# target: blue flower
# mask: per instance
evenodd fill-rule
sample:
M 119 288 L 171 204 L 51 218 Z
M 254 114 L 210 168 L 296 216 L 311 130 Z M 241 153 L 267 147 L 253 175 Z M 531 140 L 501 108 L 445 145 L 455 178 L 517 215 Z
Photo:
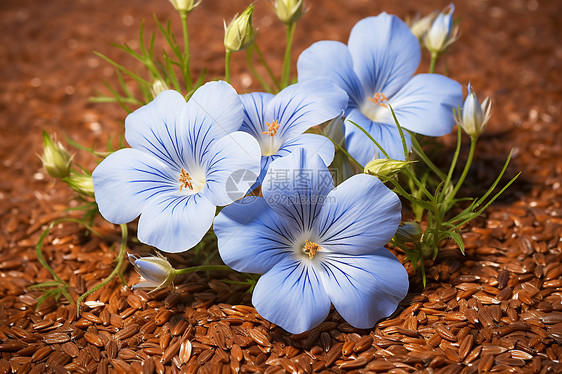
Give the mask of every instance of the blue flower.
M 390 315 L 408 292 L 408 276 L 403 266 L 384 246 L 393 236 L 400 222 L 401 206 L 399 199 L 375 177 L 365 174 L 355 175 L 341 184 L 335 189 L 327 167 L 318 155 L 310 157 L 303 149 L 272 162 L 262 185 L 263 198 L 244 198 L 224 208 L 215 219 L 214 230 L 217 236 L 219 252 L 224 262 L 234 269 L 242 272 L 263 273 L 255 286 L 252 301 L 257 311 L 265 318 L 292 333 L 300 333 L 316 326 L 327 317 L 332 303 L 344 319 L 356 328 L 370 328 L 380 319 Z
M 446 77 L 436 74 L 414 74 L 419 65 L 421 53 L 418 41 L 405 23 L 395 16 L 383 13 L 378 16 L 365 18 L 354 25 L 349 38 L 348 45 L 335 41 L 321 41 L 314 44 L 301 54 L 297 63 L 299 82 L 322 78 L 328 78 L 347 92 L 349 99 L 345 125 L 346 145 L 350 154 L 364 166 L 375 156 L 378 149 L 351 121 L 357 124 L 369 132 L 387 152 L 391 158 L 404 160 L 404 155 L 400 137 L 388 106 L 389 103 L 394 110 L 401 126 L 413 132 L 431 136 L 439 136 L 449 133 L 454 125 L 452 110 L 462 103 L 462 88 L 460 84 Z
M 307 149 L 309 155 L 318 154 L 328 166 L 332 162 L 334 155 L 334 146 L 328 138 L 315 134 L 303 133 L 308 129 L 343 114 L 345 108 L 347 104 L 347 96 L 344 91 L 340 89 L 327 80 L 315 80 L 307 83 L 293 84 L 275 95 L 259 92 L 240 95 L 244 107 L 245 117 L 244 122 L 240 130 L 249 133 L 258 140 L 261 150 L 261 172 L 258 181 L 262 181 L 270 163 L 277 158 L 285 156 L 298 149 L 303 148 Z
M 138 227 L 138 240 L 167 252 L 181 252 L 189 249 L 199 242 L 211 226 L 217 207 L 229 204 L 237 198 L 225 187 L 231 174 L 246 169 L 255 176 L 259 173 L 260 150 L 257 141 L 246 133 L 238 131 L 243 121 L 243 107 L 235 90 L 225 82 L 211 82 L 198 89 L 187 103 L 180 93 L 173 91 L 164 91 L 153 101 L 130 114 L 125 120 L 125 138 L 131 147 L 116 151 L 103 160 L 93 172 L 95 196 L 101 214 L 110 222 L 120 224 L 129 222 L 140 216 Z

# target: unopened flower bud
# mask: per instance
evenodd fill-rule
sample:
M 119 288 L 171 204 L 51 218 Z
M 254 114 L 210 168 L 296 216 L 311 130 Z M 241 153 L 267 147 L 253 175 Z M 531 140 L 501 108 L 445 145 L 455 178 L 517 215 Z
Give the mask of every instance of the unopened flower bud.
M 455 113 L 455 119 L 458 125 L 462 127 L 465 132 L 472 138 L 477 138 L 482 132 L 486 124 L 489 120 L 491 116 L 491 101 L 489 97 L 486 97 L 482 103 L 480 103 L 474 90 L 472 90 L 470 84 L 468 86 L 468 94 L 463 106 L 461 113 Z
M 252 24 L 252 20 L 254 5 L 250 5 L 241 15 L 237 17 L 227 26 L 225 25 L 225 30 L 224 45 L 227 52 L 235 52 L 243 50 L 249 47 L 253 42 L 256 36 L 256 31 Z
M 293 23 L 297 21 L 302 17 L 303 13 L 303 0 L 274 0 L 274 6 L 275 12 L 278 17 L 283 23 L 288 24 Z
M 200 4 L 202 0 L 195 1 L 193 0 L 170 0 L 170 1 L 176 10 L 181 13 L 189 13 L 196 7 Z
M 70 176 L 63 179 L 63 181 L 67 183 L 71 188 L 80 194 L 87 197 L 94 197 L 94 190 L 93 179 L 90 174 L 75 174 Z
M 164 257 L 158 256 L 139 257 L 135 255 L 129 254 L 129 260 L 134 267 L 136 272 L 141 276 L 141 282 L 133 286 L 132 289 L 138 289 L 155 291 L 169 286 L 174 280 L 176 276 L 176 272 L 170 263 Z
M 383 179 L 390 178 L 394 176 L 412 162 L 410 161 L 402 161 L 384 158 L 377 158 L 372 160 L 365 166 L 364 171 L 365 173 L 373 175 Z
M 418 242 L 421 238 L 422 234 L 422 230 L 419 224 L 415 222 L 407 222 L 400 225 L 397 230 L 395 235 L 395 239 L 401 243 L 405 243 L 409 242 L 414 243 Z
M 153 98 L 155 98 L 161 93 L 169 89 L 166 85 L 166 83 L 160 80 L 156 80 L 150 89 L 151 94 Z
M 44 148 L 42 156 L 40 158 L 45 169 L 50 176 L 56 178 L 64 178 L 70 175 L 72 157 L 60 143 L 54 140 L 43 130 L 43 144 Z
M 416 16 L 414 19 L 408 22 L 411 32 L 421 41 L 425 35 L 429 30 L 438 12 L 433 12 L 423 17 Z
M 452 29 L 453 23 L 452 17 L 454 10 L 454 5 L 452 3 L 436 17 L 431 26 L 424 37 L 424 43 L 427 49 L 432 53 L 440 53 L 444 50 L 457 39 L 458 28 Z

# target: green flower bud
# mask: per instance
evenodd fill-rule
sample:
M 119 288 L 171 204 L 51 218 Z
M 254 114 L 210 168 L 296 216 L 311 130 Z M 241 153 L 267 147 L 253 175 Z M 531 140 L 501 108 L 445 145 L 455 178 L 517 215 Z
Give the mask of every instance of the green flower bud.
M 367 164 L 364 169 L 364 172 L 378 177 L 382 179 L 386 179 L 390 178 L 394 176 L 412 162 L 410 161 L 402 161 L 384 158 L 374 159 Z
M 72 157 L 61 144 L 49 136 L 47 132 L 43 131 L 43 144 L 44 148 L 42 156 L 40 156 L 44 168 L 51 177 L 58 178 L 64 178 L 70 176 Z
M 131 287 L 134 289 L 139 289 L 155 291 L 169 286 L 174 280 L 176 276 L 175 270 L 167 260 L 167 259 L 159 255 L 158 256 L 138 257 L 139 256 L 128 254 L 129 260 L 137 272 L 141 277 L 141 282 Z
M 290 24 L 295 22 L 299 20 L 302 16 L 304 14 L 303 9 L 303 0 L 274 0 L 274 9 L 276 14 L 281 21 L 286 24 Z
M 227 26 L 225 25 L 225 30 L 224 45 L 227 52 L 234 52 L 241 51 L 249 47 L 253 42 L 256 36 L 256 31 L 252 24 L 252 20 L 254 5 L 250 5 L 241 15 L 237 17 Z
M 67 183 L 71 188 L 80 194 L 87 197 L 94 197 L 94 189 L 93 180 L 91 174 L 75 174 L 69 177 L 64 178 L 63 181 Z
M 189 13 L 196 7 L 200 4 L 202 0 L 199 0 L 194 2 L 194 0 L 170 0 L 170 1 L 176 10 L 181 13 L 186 12 L 184 13 Z
M 417 243 L 421 239 L 422 235 L 422 231 L 421 227 L 418 223 L 414 222 L 408 222 L 400 225 L 397 230 L 395 236 L 395 240 L 402 243 L 408 243 L 406 242 Z

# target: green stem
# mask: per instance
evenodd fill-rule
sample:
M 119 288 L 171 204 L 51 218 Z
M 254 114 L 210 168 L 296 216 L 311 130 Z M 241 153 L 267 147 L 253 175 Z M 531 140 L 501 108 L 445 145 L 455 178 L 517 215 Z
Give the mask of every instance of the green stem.
M 121 240 L 121 244 L 119 253 L 117 257 L 117 261 L 118 261 L 116 266 L 107 278 L 87 291 L 78 298 L 77 303 L 77 317 L 81 316 L 80 315 L 80 307 L 81 303 L 86 297 L 95 292 L 110 282 L 119 272 L 122 266 L 126 253 L 126 247 L 128 235 L 128 229 L 126 224 L 121 224 L 120 226 L 122 231 Z
M 477 138 L 473 137 L 471 137 L 471 144 L 469 153 L 468 158 L 463 171 L 457 183 L 456 184 L 454 189 L 450 196 L 449 195 L 447 199 L 450 203 L 454 198 L 462 185 L 467 175 L 472 162 L 475 151 L 476 144 L 477 142 Z
M 439 54 L 435 52 L 431 52 L 431 59 L 429 71 L 430 74 L 434 73 L 435 69 L 436 62 L 438 55 Z
M 458 126 L 457 131 L 457 144 L 456 146 L 454 155 L 447 175 L 443 186 L 443 193 L 444 191 L 443 197 L 445 197 L 449 188 L 450 182 L 451 184 L 452 175 L 456 166 L 460 152 L 461 146 L 461 130 L 460 126 Z M 446 212 L 446 210 L 443 212 L 443 217 Z
M 247 57 L 247 62 L 251 72 L 258 80 L 262 86 L 268 93 L 272 93 L 271 87 L 265 81 L 262 77 L 255 69 L 252 60 L 253 48 L 251 45 L 251 47 L 247 49 L 246 53 Z
M 255 41 L 253 45 L 260 61 L 265 68 L 267 72 L 271 79 L 272 79 L 275 90 L 278 91 L 279 89 L 279 83 L 276 78 L 268 64 L 257 43 Z
M 293 23 L 288 24 L 286 28 L 287 34 L 287 41 L 286 46 L 283 63 L 282 71 L 281 88 L 285 88 L 288 84 L 290 79 L 291 59 L 291 53 L 292 43 L 296 26 L 296 22 L 291 22 Z
M 231 53 L 230 51 L 226 51 L 225 60 L 225 81 L 228 83 L 230 83 L 230 65 Z
M 445 175 L 429 158 L 424 151 L 417 139 L 415 135 L 416 134 L 411 134 L 411 139 L 414 151 L 418 156 L 439 178 L 444 179 L 445 179 Z
M 231 271 L 233 270 L 229 267 L 225 265 L 199 265 L 201 266 L 196 266 L 180 269 L 174 269 L 175 274 L 177 275 L 197 272 L 212 271 Z
M 190 58 L 189 39 L 187 25 L 187 18 L 188 14 L 184 10 L 180 14 L 183 32 L 184 44 L 184 52 L 183 59 L 182 68 L 187 90 L 188 92 L 191 91 L 193 83 L 192 82 L 190 68 Z

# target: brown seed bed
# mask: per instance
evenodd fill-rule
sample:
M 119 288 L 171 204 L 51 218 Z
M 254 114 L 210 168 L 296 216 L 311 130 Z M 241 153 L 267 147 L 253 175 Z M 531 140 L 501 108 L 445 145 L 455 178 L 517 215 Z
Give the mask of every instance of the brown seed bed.
M 150 20 L 153 11 L 162 19 L 170 14 L 160 1 L 132 4 L 125 2 L 77 2 L 71 8 L 62 0 L 52 0 L 40 8 L 24 2 L 7 0 L 0 7 L 0 46 L 0 61 L 11 61 L 0 73 L 5 86 L 0 101 L 3 110 L 0 136 L 0 372 L 39 373 L 47 372 L 246 373 L 376 372 L 387 373 L 480 373 L 485 372 L 562 373 L 562 242 L 562 158 L 560 50 L 561 27 L 557 17 L 562 8 L 558 2 L 508 1 L 465 2 L 456 4 L 463 32 L 460 41 L 439 63 L 438 70 L 448 68 L 452 77 L 466 84 L 470 79 L 480 95 L 495 96 L 494 116 L 479 144 L 464 195 L 477 194 L 492 181 L 512 146 L 515 154 L 507 176 L 523 171 L 521 178 L 484 215 L 464 229 L 466 257 L 451 243 L 445 244 L 435 262 L 428 262 L 428 286 L 423 290 L 419 275 L 411 273 L 411 291 L 394 315 L 369 330 L 354 329 L 333 310 L 325 322 L 305 334 L 291 335 L 260 317 L 252 307 L 246 288 L 222 281 L 241 279 L 226 273 L 194 274 L 177 279 L 175 287 L 152 294 L 131 290 L 117 280 L 88 297 L 79 319 L 73 305 L 51 299 L 35 309 L 40 292 L 27 289 L 33 283 L 52 280 L 50 275 L 37 261 L 34 247 L 43 229 L 54 219 L 76 214 L 63 209 L 80 204 L 62 184 L 54 184 L 45 176 L 35 155 L 41 148 L 40 130 L 46 128 L 102 150 L 111 132 L 119 134 L 123 113 L 116 107 L 87 105 L 86 98 L 103 89 L 102 76 L 113 82 L 115 77 L 91 60 L 90 50 L 98 49 L 114 58 L 123 57 L 103 43 L 134 40 L 141 17 Z M 121 234 L 116 228 L 99 220 L 94 226 L 103 236 L 88 235 L 75 223 L 58 224 L 45 240 L 44 257 L 62 279 L 68 282 L 73 300 L 111 272 Z M 328 38 L 345 41 L 352 24 L 360 18 L 383 11 L 401 15 L 428 12 L 446 5 L 437 1 L 413 2 L 310 1 L 310 14 L 304 17 L 298 32 L 315 39 Z M 221 22 L 247 5 L 245 1 L 204 0 L 192 24 L 204 34 L 193 38 L 195 69 L 205 60 L 211 75 L 221 75 Z M 266 54 L 281 55 L 283 49 L 275 43 L 283 33 L 256 17 L 260 30 L 260 43 Z M 176 267 L 193 265 L 199 262 L 193 254 L 168 256 Z M 243 66 L 234 59 L 234 83 L 240 91 L 246 91 Z M 449 158 L 453 138 L 447 137 L 437 160 Z M 139 280 L 129 266 L 123 273 L 129 287 Z M 130 239 L 129 250 L 147 254 L 148 249 Z M 303 37 L 295 41 L 298 52 L 313 41 Z M 79 161 L 92 169 L 97 161 L 79 154 Z M 256 2 L 256 12 L 269 12 L 265 2 Z M 219 26 L 205 32 L 204 22 Z

